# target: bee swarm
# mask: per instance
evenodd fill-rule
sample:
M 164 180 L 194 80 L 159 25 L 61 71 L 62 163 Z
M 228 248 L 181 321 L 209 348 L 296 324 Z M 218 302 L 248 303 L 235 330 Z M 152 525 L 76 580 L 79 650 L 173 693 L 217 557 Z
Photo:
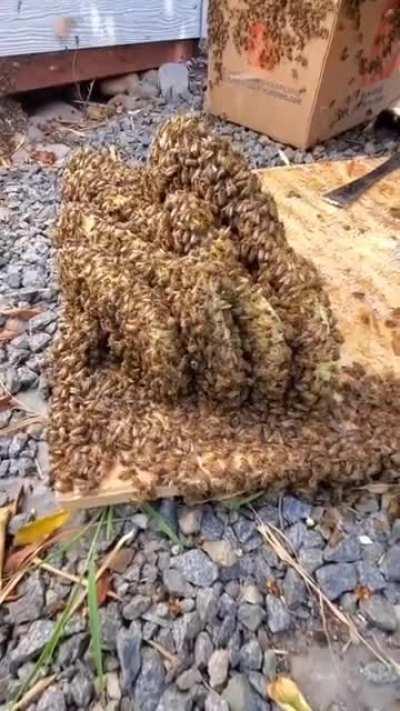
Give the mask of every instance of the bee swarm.
M 63 491 L 90 491 L 99 486 L 112 467 L 118 465 L 138 498 L 155 497 L 158 487 L 174 486 L 186 496 L 229 495 L 274 484 L 312 487 L 321 482 L 357 482 L 383 470 L 399 452 L 399 384 L 372 379 L 356 368 L 341 374 L 339 364 L 341 338 L 318 272 L 310 262 L 295 253 L 289 245 L 272 196 L 261 191 L 259 179 L 226 140 L 212 136 L 205 125 L 190 116 L 171 119 L 155 137 L 147 167 L 128 167 L 111 151 L 82 150 L 72 158 L 66 171 L 57 239 L 60 280 L 64 304 L 63 318 L 52 362 L 53 390 L 49 434 L 53 473 L 57 487 Z

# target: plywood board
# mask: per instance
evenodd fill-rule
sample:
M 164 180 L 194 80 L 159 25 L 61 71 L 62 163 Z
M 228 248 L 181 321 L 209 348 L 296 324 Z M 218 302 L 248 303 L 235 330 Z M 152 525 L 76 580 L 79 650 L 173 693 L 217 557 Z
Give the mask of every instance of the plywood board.
M 196 55 L 198 44 L 196 40 L 186 39 L 89 49 L 14 56 L 0 59 L 0 96 L 34 89 L 65 85 L 82 81 L 101 78 L 159 67 L 162 63 L 185 61 Z
M 262 183 L 276 198 L 281 218 L 286 226 L 288 238 L 296 250 L 314 261 L 322 273 L 345 339 L 342 356 L 343 363 L 361 362 L 371 373 L 385 374 L 390 372 L 400 377 L 400 175 L 395 173 L 376 186 L 357 203 L 347 210 L 341 210 L 323 202 L 321 194 L 371 169 L 378 162 L 370 159 L 359 159 L 351 162 L 321 163 L 304 166 L 271 169 L 261 172 Z M 58 497 L 62 507 L 75 508 L 109 505 L 133 500 L 131 485 L 120 478 L 121 469 L 114 467 L 97 492 L 86 496 L 71 494 Z M 165 497 L 177 495 L 177 490 L 164 488 L 158 495 Z
M 201 0 L 147 0 L 143 2 L 124 0 L 61 0 L 56 3 L 52 0 L 24 0 L 20 2 L 13 0 L 3 0 L 0 4 L 0 56 L 8 56 L 120 45 L 149 42 L 196 38 L 200 36 L 201 20 Z

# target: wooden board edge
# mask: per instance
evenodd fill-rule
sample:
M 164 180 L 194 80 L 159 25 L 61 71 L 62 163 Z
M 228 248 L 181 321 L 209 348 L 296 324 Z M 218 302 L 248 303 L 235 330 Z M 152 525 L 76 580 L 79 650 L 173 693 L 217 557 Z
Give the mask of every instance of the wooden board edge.
M 81 494 L 77 492 L 65 493 L 66 494 L 56 493 L 56 503 L 60 509 L 74 511 L 83 509 L 96 508 L 113 505 L 134 503 L 139 504 L 144 502 L 144 499 L 139 499 L 127 482 L 124 487 L 95 492 L 85 494 Z M 181 495 L 177 488 L 165 487 L 158 487 L 155 493 L 154 499 L 158 499 L 173 498 Z
M 0 96 L 42 88 L 71 84 L 82 81 L 101 78 L 159 67 L 162 63 L 185 61 L 196 55 L 198 50 L 198 40 L 194 39 L 154 42 L 110 47 L 74 50 L 39 54 L 20 55 L 0 58 Z

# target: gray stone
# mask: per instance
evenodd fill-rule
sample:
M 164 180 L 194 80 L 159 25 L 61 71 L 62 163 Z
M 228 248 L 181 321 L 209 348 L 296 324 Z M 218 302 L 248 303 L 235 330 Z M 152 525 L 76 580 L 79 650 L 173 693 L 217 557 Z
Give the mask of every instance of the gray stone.
M 271 594 L 268 594 L 266 598 L 267 612 L 268 613 L 267 618 L 269 628 L 272 633 L 279 633 L 288 630 L 291 625 L 291 618 L 287 608 L 282 599 L 278 598 Z
M 9 450 L 12 440 L 10 437 L 6 437 L 2 436 L 0 438 L 0 458 L 3 459 L 8 459 L 9 457 Z
M 317 570 L 316 575 L 318 583 L 324 592 L 330 600 L 334 600 L 338 598 L 345 592 L 353 591 L 357 585 L 357 576 L 354 565 L 347 563 L 338 563 L 325 565 Z
M 395 632 L 397 628 L 398 624 L 394 607 L 386 599 L 379 595 L 373 595 L 370 599 L 362 600 L 360 602 L 360 612 L 366 617 L 368 621 L 376 627 L 384 631 L 391 632 Z
M 16 601 L 8 604 L 8 613 L 9 621 L 15 624 L 19 624 L 27 622 L 31 622 L 38 619 L 43 611 L 44 601 L 44 593 L 43 584 L 39 573 L 34 571 L 27 579 L 24 585 L 24 594 Z
M 189 507 L 184 506 L 178 513 L 178 517 L 179 525 L 181 531 L 185 536 L 194 535 L 198 534 L 200 532 L 202 513 L 201 507 Z
M 293 550 L 298 553 L 304 542 L 304 538 L 307 532 L 307 528 L 303 522 L 298 522 L 291 526 L 286 530 L 285 534 Z
M 322 551 L 317 548 L 302 548 L 299 556 L 299 560 L 303 568 L 310 574 L 314 573 L 317 569 L 323 565 L 323 555 Z
M 227 702 L 218 694 L 214 691 L 211 691 L 208 695 L 205 701 L 204 711 L 229 711 L 230 708 Z
M 176 685 L 180 691 L 188 691 L 194 687 L 197 684 L 202 682 L 202 677 L 199 671 L 195 668 L 191 668 L 183 672 L 176 680 Z
M 175 560 L 175 565 L 182 574 L 187 582 L 191 583 L 199 587 L 209 587 L 218 579 L 218 569 L 215 563 L 201 550 L 195 549 L 184 553 Z
M 172 568 L 168 568 L 163 571 L 162 578 L 164 586 L 170 595 L 183 598 L 191 596 L 193 593 L 193 589 L 189 583 L 184 578 L 182 573 L 178 570 Z
M 159 512 L 163 519 L 166 520 L 171 529 L 177 534 L 178 532 L 177 504 L 175 498 L 168 498 L 162 500 L 159 507 Z M 159 527 L 158 530 L 162 530 Z
M 385 587 L 386 583 L 385 579 L 383 575 L 376 566 L 366 561 L 360 561 L 356 563 L 356 568 L 359 580 L 359 584 L 368 588 L 372 592 L 381 590 Z
M 252 604 L 257 604 L 262 605 L 264 601 L 264 598 L 262 594 L 256 586 L 251 584 L 247 584 L 242 587 L 240 593 L 240 598 L 242 602 Z
M 143 653 L 143 658 L 141 670 L 137 678 L 133 695 L 133 700 L 136 708 L 142 711 L 156 711 L 158 705 L 165 690 L 165 671 L 159 654 L 155 651 L 151 649 L 145 649 Z
M 293 524 L 301 520 L 305 520 L 310 517 L 311 512 L 312 508 L 311 505 L 304 501 L 290 495 L 286 495 L 283 499 L 283 503 L 282 510 L 283 516 L 289 524 Z
M 87 632 L 83 632 L 71 636 L 62 642 L 59 647 L 57 657 L 57 663 L 62 668 L 71 666 L 75 662 L 83 656 L 88 645 L 89 639 Z
M 37 705 L 37 711 L 65 711 L 66 707 L 65 699 L 64 695 L 60 689 L 56 686 L 51 686 L 43 692 Z
M 174 640 L 177 651 L 179 654 L 185 647 L 186 643 L 195 639 L 202 629 L 202 623 L 200 617 L 196 611 L 191 613 L 186 613 L 175 621 L 172 630 Z
M 294 569 L 290 568 L 287 571 L 282 587 L 286 603 L 289 609 L 295 609 L 306 601 L 306 596 L 307 592 L 304 582 L 298 573 Z
M 329 546 L 324 550 L 324 558 L 326 562 L 343 563 L 351 563 L 360 560 L 362 555 L 361 548 L 359 541 L 355 536 L 350 536 L 345 538 L 333 547 Z
M 213 632 L 214 637 L 213 638 L 216 647 L 222 647 L 226 646 L 234 633 L 236 628 L 236 613 L 235 611 L 225 616 L 222 622 L 219 627 L 214 627 Z
M 127 604 L 123 606 L 122 610 L 122 614 L 125 619 L 130 620 L 135 620 L 141 617 L 149 608 L 151 604 L 151 599 L 148 597 L 140 595 L 136 595 Z
M 122 624 L 120 619 L 118 606 L 109 603 L 106 607 L 100 609 L 100 614 L 102 634 L 102 642 L 104 647 L 112 651 L 116 650 L 117 636 Z
M 28 442 L 28 437 L 25 433 L 21 433 L 14 436 L 10 444 L 9 451 L 9 456 L 11 459 L 15 458 L 19 456 L 26 446 Z
M 35 385 L 38 378 L 37 374 L 27 366 L 23 366 L 23 367 L 19 369 L 19 375 L 21 388 L 24 390 L 28 389 Z
M 175 99 L 187 95 L 189 91 L 189 77 L 187 68 L 184 64 L 169 62 L 162 65 L 159 69 L 159 82 L 162 96 L 167 99 Z
M 29 324 L 31 333 L 36 333 L 43 330 L 52 323 L 57 320 L 57 315 L 53 311 L 47 310 L 36 316 L 30 320 Z
M 10 460 L 4 460 L 0 462 L 0 478 L 3 478 L 7 476 L 10 468 Z
M 400 682 L 400 675 L 395 669 L 379 661 L 374 661 L 364 665 L 361 669 L 361 674 L 371 683 L 375 685 L 386 685 Z
M 22 284 L 24 288 L 33 290 L 42 289 L 46 287 L 46 282 L 47 280 L 45 274 L 42 269 L 32 267 L 24 270 L 22 278 Z
M 238 615 L 238 619 L 241 624 L 250 631 L 255 632 L 259 627 L 261 623 L 265 617 L 265 612 L 261 606 L 247 603 L 243 603 L 239 606 Z
M 30 348 L 35 354 L 45 349 L 51 340 L 51 336 L 44 332 L 42 333 L 38 333 L 31 336 L 29 340 Z
M 247 675 L 247 677 L 251 686 L 256 692 L 260 696 L 265 699 L 266 691 L 267 681 L 262 673 L 255 671 L 250 671 Z
M 51 638 L 54 629 L 55 623 L 49 620 L 37 620 L 30 625 L 23 633 L 16 648 L 12 650 L 10 657 L 12 669 L 16 670 L 20 665 L 37 657 Z
M 202 670 L 206 668 L 208 664 L 210 658 L 214 650 L 214 648 L 209 635 L 207 632 L 201 632 L 198 636 L 195 643 L 194 654 L 195 664 L 198 668 Z
M 208 673 L 211 687 L 215 689 L 222 686 L 225 682 L 228 676 L 229 662 L 229 655 L 227 649 L 216 649 L 210 657 L 208 664 Z
M 264 591 L 269 581 L 274 577 L 272 573 L 271 568 L 269 563 L 266 559 L 263 552 L 256 555 L 254 561 L 254 575 L 256 582 L 260 589 Z
M 387 580 L 395 582 L 400 582 L 400 544 L 396 544 L 390 548 L 385 557 L 382 567 L 383 572 Z
M 133 693 L 135 683 L 141 668 L 142 661 L 141 652 L 142 640 L 141 636 L 137 631 L 136 633 L 130 632 L 122 628 L 118 634 L 116 642 L 117 653 L 121 669 L 122 679 L 122 686 L 125 691 L 129 693 Z
M 7 274 L 6 278 L 8 286 L 12 289 L 17 289 L 21 286 L 22 282 L 22 268 L 18 265 L 14 265 L 10 264 L 7 269 Z
M 75 676 L 73 678 L 69 685 L 69 690 L 73 700 L 77 707 L 80 708 L 87 709 L 89 706 L 94 694 L 94 685 L 92 680 L 88 674 L 82 670 Z
M 106 679 L 106 683 L 107 695 L 109 699 L 115 700 L 119 701 L 121 697 L 121 690 L 118 673 L 116 671 L 112 671 L 107 674 Z M 118 663 L 115 659 L 117 666 L 118 669 Z
M 400 517 L 393 522 L 392 529 L 390 537 L 390 543 L 392 544 L 399 543 L 400 541 Z
M 216 564 L 225 567 L 229 567 L 234 565 L 238 561 L 238 557 L 231 544 L 228 541 L 223 540 L 219 541 L 206 541 L 203 545 L 203 549 Z
M 355 593 L 344 593 L 340 599 L 340 607 L 346 612 L 352 614 L 356 614 L 358 607 L 358 602 L 357 597 Z
M 264 653 L 264 657 L 262 671 L 264 676 L 266 677 L 267 681 L 271 681 L 275 680 L 277 673 L 278 660 L 276 655 L 274 651 L 267 649 Z
M 192 707 L 192 700 L 189 694 L 178 691 L 175 687 L 171 685 L 163 693 L 159 703 L 156 708 L 156 711 L 191 711 Z
M 251 671 L 257 671 L 261 669 L 263 658 L 262 650 L 259 643 L 258 643 L 257 639 L 251 639 L 250 641 L 243 645 L 240 651 L 240 670 L 244 672 Z
M 258 710 L 257 701 L 248 681 L 244 674 L 237 674 L 232 677 L 222 695 L 223 699 L 227 701 L 230 711 L 254 711 Z
M 236 524 L 234 524 L 233 528 L 240 543 L 244 544 L 248 542 L 252 538 L 256 532 L 256 525 L 254 521 L 247 518 L 243 516 L 241 516 Z
M 222 539 L 224 531 L 224 525 L 222 521 L 218 518 L 214 512 L 213 508 L 211 506 L 207 506 L 203 511 L 203 514 L 201 524 L 201 533 L 205 540 L 214 541 L 218 541 Z

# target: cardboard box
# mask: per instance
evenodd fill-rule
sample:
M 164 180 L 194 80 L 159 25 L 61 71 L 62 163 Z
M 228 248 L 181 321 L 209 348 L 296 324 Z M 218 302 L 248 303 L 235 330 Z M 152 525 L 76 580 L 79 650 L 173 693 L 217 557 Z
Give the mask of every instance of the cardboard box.
M 310 146 L 360 123 L 370 120 L 400 96 L 400 0 L 294 0 L 210 0 L 209 17 L 209 46 L 210 62 L 207 105 L 210 112 L 266 134 L 279 141 L 303 148 Z

